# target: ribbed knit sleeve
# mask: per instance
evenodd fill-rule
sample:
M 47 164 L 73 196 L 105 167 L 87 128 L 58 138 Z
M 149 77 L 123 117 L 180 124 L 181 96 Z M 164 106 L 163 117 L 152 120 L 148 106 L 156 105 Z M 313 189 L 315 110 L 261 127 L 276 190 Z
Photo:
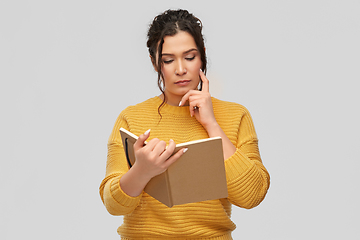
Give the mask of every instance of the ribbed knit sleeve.
M 124 112 L 122 112 L 116 121 L 115 125 L 111 134 L 109 138 L 108 145 L 108 150 L 106 170 L 106 176 L 102 182 L 99 189 L 101 198 L 106 208 L 110 214 L 115 215 L 124 215 L 132 212 L 136 207 L 139 203 L 142 193 L 137 197 L 132 197 L 123 192 L 120 186 L 120 177 L 128 171 L 127 164 L 119 130 L 122 127 L 129 130 Z
M 265 196 L 269 187 L 270 181 L 270 176 L 263 164 L 260 156 L 257 137 L 251 116 L 247 109 L 241 106 L 242 111 L 237 113 L 239 114 L 233 118 L 240 117 L 236 142 L 236 151 L 230 158 L 225 161 L 225 167 L 227 176 L 228 190 L 229 195 L 228 200 L 235 205 L 249 209 L 254 207 L 261 203 Z

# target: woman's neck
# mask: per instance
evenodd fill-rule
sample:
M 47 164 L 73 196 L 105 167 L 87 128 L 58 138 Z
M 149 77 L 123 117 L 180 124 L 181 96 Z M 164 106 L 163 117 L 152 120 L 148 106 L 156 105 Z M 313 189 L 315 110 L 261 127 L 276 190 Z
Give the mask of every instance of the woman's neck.
M 178 98 L 169 100 L 170 99 L 166 99 L 166 104 L 173 106 L 179 106 L 180 100 L 181 102 L 181 97 Z M 160 94 L 158 97 L 162 100 L 164 101 L 164 94 Z M 182 105 L 184 106 L 188 106 L 188 101 L 184 104 Z

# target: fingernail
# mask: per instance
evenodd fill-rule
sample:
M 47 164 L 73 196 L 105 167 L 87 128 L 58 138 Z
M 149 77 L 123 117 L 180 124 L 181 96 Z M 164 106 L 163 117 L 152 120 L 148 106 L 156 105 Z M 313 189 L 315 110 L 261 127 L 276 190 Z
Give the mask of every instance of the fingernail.
M 187 152 L 188 150 L 188 148 L 185 148 L 183 151 L 183 153 Z
M 148 129 L 144 134 L 144 135 L 148 135 L 151 129 Z
M 183 101 L 180 101 L 179 106 L 181 106 L 182 102 Z

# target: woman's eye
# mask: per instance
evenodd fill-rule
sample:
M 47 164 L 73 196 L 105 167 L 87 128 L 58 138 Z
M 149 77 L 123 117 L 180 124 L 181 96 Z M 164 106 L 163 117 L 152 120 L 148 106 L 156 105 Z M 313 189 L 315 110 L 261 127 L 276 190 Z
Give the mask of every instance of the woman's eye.
M 194 60 L 195 56 L 191 57 L 184 58 L 189 61 L 190 61 Z
M 172 60 L 163 60 L 163 63 L 168 64 L 169 64 L 174 61 Z

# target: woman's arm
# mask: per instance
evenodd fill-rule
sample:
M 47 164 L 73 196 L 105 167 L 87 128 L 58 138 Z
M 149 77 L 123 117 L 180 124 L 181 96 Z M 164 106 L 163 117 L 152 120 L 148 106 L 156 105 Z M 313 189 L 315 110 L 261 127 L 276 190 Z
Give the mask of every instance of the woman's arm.
M 225 166 L 227 178 L 228 190 L 229 195 L 228 198 L 230 202 L 238 206 L 249 209 L 257 206 L 265 197 L 270 184 L 270 176 L 261 159 L 258 145 L 258 141 L 252 119 L 249 112 L 245 109 L 245 110 L 242 114 L 239 126 L 236 143 L 236 150 L 234 154 L 225 161 Z
M 236 150 L 236 148 L 231 142 L 215 119 L 211 97 L 209 90 L 209 81 L 206 77 L 204 73 L 200 70 L 200 76 L 203 83 L 202 91 L 195 90 L 191 90 L 183 96 L 179 106 L 182 106 L 187 100 L 189 103 L 190 115 L 195 117 L 202 125 L 206 130 L 209 136 L 209 137 L 213 137 L 220 136 L 222 140 L 224 159 L 225 160 L 234 154 Z
M 102 200 L 106 208 L 110 214 L 115 215 L 124 215 L 132 212 L 140 202 L 141 195 L 136 197 L 132 197 L 127 194 L 121 189 L 120 184 L 120 180 L 123 175 L 129 170 L 125 155 L 119 130 L 122 127 L 129 130 L 125 115 L 126 110 L 124 110 L 119 116 L 116 121 L 113 128 L 112 132 L 109 138 L 108 144 L 108 148 L 106 168 L 106 172 L 105 177 L 101 183 L 99 188 L 99 192 Z
M 170 141 L 167 147 L 166 143 L 157 139 L 152 139 L 145 146 L 144 144 L 150 135 L 150 131 L 145 132 L 144 134 L 140 135 L 134 146 L 136 160 L 133 166 L 129 170 L 119 130 L 122 127 L 129 130 L 129 127 L 126 118 L 126 109 L 119 116 L 115 123 L 113 130 L 109 138 L 108 147 L 108 151 L 106 169 L 106 176 L 102 182 L 99 189 L 101 198 L 109 213 L 113 215 L 124 215 L 132 212 L 138 206 L 144 188 L 151 178 L 163 172 L 185 152 L 183 148 L 176 153 L 172 157 L 171 155 L 176 147 L 174 141 Z
M 234 121 L 239 121 L 238 129 L 231 129 L 231 131 L 238 131 L 238 137 L 230 140 L 216 120 L 214 116 L 213 107 L 209 90 L 209 81 L 201 71 L 200 76 L 203 82 L 203 91 L 192 90 L 185 94 L 181 101 L 180 106 L 189 101 L 190 114 L 196 118 L 208 132 L 209 137 L 220 136 L 222 139 L 226 173 L 227 177 L 229 197 L 229 201 L 238 206 L 245 208 L 251 208 L 257 206 L 264 198 L 270 185 L 270 177 L 266 169 L 263 165 L 260 156 L 258 146 L 258 141 L 250 114 L 246 109 L 240 110 L 237 108 L 227 110 L 235 115 L 228 116 L 231 118 L 234 117 Z M 231 134 L 237 132 L 228 132 Z

